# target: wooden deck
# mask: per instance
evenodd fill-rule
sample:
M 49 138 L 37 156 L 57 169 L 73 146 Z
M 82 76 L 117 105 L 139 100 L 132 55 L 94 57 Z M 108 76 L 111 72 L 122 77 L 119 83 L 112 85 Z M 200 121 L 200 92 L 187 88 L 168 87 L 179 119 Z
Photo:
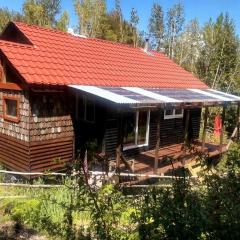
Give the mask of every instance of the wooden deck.
M 211 143 L 206 143 L 204 151 L 202 151 L 200 142 L 196 142 L 193 146 L 191 150 L 183 150 L 182 144 L 176 144 L 161 148 L 160 147 L 159 154 L 159 161 L 158 168 L 156 173 L 161 174 L 172 174 L 174 170 L 180 169 L 187 164 L 191 163 L 192 161 L 196 161 L 197 156 L 201 154 L 206 154 L 209 158 L 218 156 L 220 155 L 219 146 L 215 144 Z M 132 167 L 134 173 L 149 174 L 153 174 L 154 170 L 155 150 L 151 150 L 149 151 L 143 152 L 127 160 Z M 227 147 L 224 145 L 222 151 L 225 152 Z

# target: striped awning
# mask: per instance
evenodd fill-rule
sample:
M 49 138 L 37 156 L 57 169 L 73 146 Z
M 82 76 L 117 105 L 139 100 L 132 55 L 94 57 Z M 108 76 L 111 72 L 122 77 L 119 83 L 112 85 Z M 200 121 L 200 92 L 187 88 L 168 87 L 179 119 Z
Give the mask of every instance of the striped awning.
M 144 105 L 151 104 L 149 105 L 162 104 L 180 105 L 183 104 L 207 104 L 205 105 L 221 104 L 229 102 L 240 102 L 240 97 L 234 95 L 211 89 L 178 89 L 156 88 L 150 88 L 128 87 L 103 87 L 91 86 L 73 85 L 69 85 L 69 87 L 79 90 L 118 104 L 123 104 Z

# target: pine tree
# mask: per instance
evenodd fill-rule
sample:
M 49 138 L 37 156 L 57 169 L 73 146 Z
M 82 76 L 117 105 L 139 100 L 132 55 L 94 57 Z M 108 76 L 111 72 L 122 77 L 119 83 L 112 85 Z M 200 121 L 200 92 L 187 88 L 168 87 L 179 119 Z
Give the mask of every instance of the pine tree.
M 131 13 L 131 18 L 130 23 L 132 24 L 133 28 L 133 43 L 134 47 L 136 47 L 138 42 L 138 39 L 137 26 L 139 22 L 139 17 L 137 13 L 136 9 L 132 8 Z
M 196 74 L 197 70 L 196 69 L 196 64 L 198 60 L 200 54 L 202 42 L 202 36 L 200 27 L 197 19 L 193 19 L 195 20 L 191 20 L 186 26 L 185 29 L 177 39 L 176 42 L 175 54 L 175 58 L 174 59 L 182 66 L 189 71 Z
M 3 30 L 9 21 L 22 21 L 22 16 L 19 12 L 11 11 L 7 8 L 0 8 L 0 33 Z
M 118 21 L 120 32 L 120 42 L 124 42 L 124 24 L 122 12 L 120 0 L 115 0 L 115 13 Z
M 88 0 L 75 0 L 74 3 L 75 12 L 76 12 L 78 19 L 78 29 L 79 33 L 87 36 L 92 37 L 101 36 L 103 29 L 102 29 L 104 24 L 106 13 L 106 5 L 105 0 L 94 0 L 96 1 Z
M 175 50 L 177 37 L 178 37 L 182 30 L 184 23 L 184 8 L 182 4 L 180 3 L 178 3 L 168 10 L 167 15 L 167 27 L 166 36 L 165 43 L 166 41 L 165 50 L 167 54 L 170 58 L 174 58 L 175 54 Z
M 211 19 L 204 27 L 203 30 L 203 37 L 204 45 L 202 49 L 198 64 L 198 72 L 199 76 L 203 79 L 213 88 L 217 88 L 225 90 L 232 86 L 236 77 L 237 78 L 239 71 L 239 55 L 238 51 L 239 45 L 239 41 L 236 35 L 235 28 L 233 20 L 229 18 L 228 14 L 221 14 L 214 23 Z
M 26 0 L 23 4 L 23 21 L 28 23 L 51 28 L 60 28 L 60 30 L 65 30 L 66 32 L 69 23 L 69 19 L 68 15 L 66 11 L 60 16 L 60 20 L 58 22 L 57 18 L 59 15 L 61 11 L 61 4 L 60 6 L 61 1 L 59 0 Z M 65 24 L 65 26 L 62 25 Z
M 164 14 L 162 8 L 158 3 L 154 3 L 151 10 L 151 16 L 149 20 L 149 24 L 148 27 L 150 35 L 152 39 L 151 43 L 153 48 L 154 48 L 159 51 L 161 50 L 163 44 L 164 30 Z

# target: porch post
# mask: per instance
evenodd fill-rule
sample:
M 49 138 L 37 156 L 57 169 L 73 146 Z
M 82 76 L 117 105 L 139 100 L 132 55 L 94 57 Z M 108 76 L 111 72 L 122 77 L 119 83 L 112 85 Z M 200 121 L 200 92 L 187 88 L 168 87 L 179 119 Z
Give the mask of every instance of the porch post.
M 222 153 L 223 143 L 223 131 L 225 119 L 225 107 L 223 104 L 222 115 L 222 127 L 220 136 L 220 140 L 219 149 L 220 153 Z
M 160 140 L 160 127 L 161 115 L 161 111 L 159 108 L 158 112 L 157 123 L 157 140 L 155 150 L 155 154 L 154 169 L 154 173 L 157 173 L 159 160 L 159 156 Z
M 122 142 L 122 129 L 123 131 L 122 126 L 122 111 L 121 109 L 119 115 L 121 116 L 118 116 L 118 138 L 116 152 L 116 167 L 118 171 L 120 167 L 121 158 L 121 154 Z
M 204 151 L 206 138 L 206 132 L 207 128 L 208 116 L 209 110 L 207 105 L 205 108 L 204 118 L 204 122 L 202 136 L 202 151 Z
M 240 132 L 240 103 L 238 103 L 237 106 L 237 116 L 236 120 L 237 124 L 236 123 L 237 127 L 237 142 L 239 142 Z
M 184 147 L 186 147 L 188 143 L 188 134 L 189 136 L 188 132 L 189 128 L 189 124 L 190 110 L 188 109 L 186 109 L 186 116 L 185 121 L 184 136 Z

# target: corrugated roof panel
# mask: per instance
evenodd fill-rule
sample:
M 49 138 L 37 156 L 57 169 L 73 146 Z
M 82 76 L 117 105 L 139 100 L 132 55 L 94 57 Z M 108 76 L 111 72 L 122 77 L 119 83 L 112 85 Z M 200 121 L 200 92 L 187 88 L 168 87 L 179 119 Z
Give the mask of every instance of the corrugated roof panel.
M 190 91 L 186 89 L 175 89 L 157 88 L 151 89 L 153 88 L 147 88 L 146 90 L 171 98 L 180 100 L 184 102 L 189 101 L 195 101 L 212 100 L 216 100 L 216 99 L 212 97 L 208 97 L 206 100 L 206 95 L 205 95 Z
M 240 97 L 238 96 L 233 95 L 228 93 L 218 91 L 214 89 L 210 89 L 206 91 L 210 91 L 218 95 L 220 95 L 233 99 L 240 100 Z
M 70 85 L 69 86 L 71 87 L 94 95 L 111 101 L 116 103 L 123 104 L 133 104 L 140 103 L 140 102 L 121 95 L 116 94 L 112 92 L 98 87 L 92 86 L 71 85 Z
M 158 100 L 162 102 L 167 102 L 171 103 L 176 102 L 174 103 L 181 102 L 180 100 L 171 98 L 167 96 L 162 96 L 164 95 L 157 94 L 151 90 L 151 91 L 136 87 L 124 87 L 124 89 L 140 94 L 146 97 L 152 98 L 153 99 Z
M 227 101 L 233 101 L 233 99 L 232 99 L 218 95 L 219 94 L 208 92 L 210 91 L 205 91 L 198 89 L 188 89 L 191 91 L 197 93 L 199 93 L 208 97 L 212 97 L 216 99 L 216 100 Z
M 138 101 L 149 101 L 154 99 L 152 98 L 150 98 L 135 92 L 127 90 L 127 89 L 119 87 L 114 88 L 112 87 L 99 87 L 101 88 L 109 91 L 113 93 L 127 97 Z
M 164 104 L 169 103 L 173 104 L 186 103 L 186 104 L 193 103 L 210 103 L 223 102 L 235 102 L 240 101 L 240 97 L 214 90 L 188 89 L 165 89 L 149 88 L 145 89 L 136 87 L 100 87 L 92 86 L 72 85 L 69 86 L 79 90 L 80 90 L 119 104 Z

